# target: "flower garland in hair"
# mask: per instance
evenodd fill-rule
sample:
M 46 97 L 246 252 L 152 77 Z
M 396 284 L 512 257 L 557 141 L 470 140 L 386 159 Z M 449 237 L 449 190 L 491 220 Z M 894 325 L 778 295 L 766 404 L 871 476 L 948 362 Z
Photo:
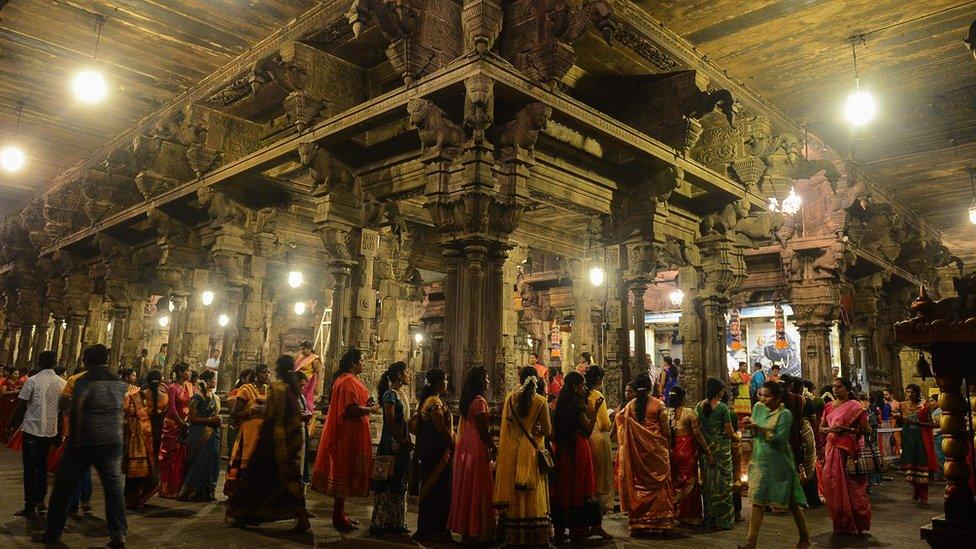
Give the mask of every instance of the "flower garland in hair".
M 530 383 L 537 384 L 533 387 L 533 391 L 535 391 L 538 385 L 538 380 L 537 376 L 531 375 L 533 376 L 527 376 L 523 383 L 521 389 L 523 393 L 527 387 L 528 388 Z

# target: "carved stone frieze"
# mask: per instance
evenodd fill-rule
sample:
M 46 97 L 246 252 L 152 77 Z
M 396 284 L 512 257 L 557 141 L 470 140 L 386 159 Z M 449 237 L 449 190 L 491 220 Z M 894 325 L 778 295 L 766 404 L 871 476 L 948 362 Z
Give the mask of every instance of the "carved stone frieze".
M 681 66 L 677 60 L 647 39 L 626 27 L 615 28 L 614 35 L 615 39 L 622 44 L 647 61 L 653 66 L 663 72 L 669 72 L 678 70 Z
M 591 24 L 603 33 L 605 39 L 610 42 L 614 29 L 611 4 L 605 0 L 592 0 L 585 2 L 577 9 L 573 9 L 567 0 L 516 0 L 503 5 L 504 16 L 499 49 L 500 54 L 530 79 L 541 84 L 553 85 L 567 73 L 576 60 L 574 46 L 582 37 Z
M 493 47 L 501 29 L 502 21 L 502 9 L 500 0 L 464 0 L 462 10 L 462 23 L 464 34 L 464 48 L 465 52 L 473 50 L 479 54 L 484 54 Z

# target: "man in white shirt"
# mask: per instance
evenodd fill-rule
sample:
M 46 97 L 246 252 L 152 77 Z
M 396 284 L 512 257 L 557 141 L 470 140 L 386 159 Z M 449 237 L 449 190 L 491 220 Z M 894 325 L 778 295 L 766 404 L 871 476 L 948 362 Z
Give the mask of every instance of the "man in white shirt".
M 216 381 L 219 368 L 220 364 L 220 349 L 212 349 L 210 356 L 206 362 L 204 367 L 207 370 L 213 371 L 215 375 L 215 381 Z
M 67 382 L 53 371 L 57 361 L 55 352 L 45 351 L 39 354 L 37 365 L 40 371 L 25 382 L 18 396 L 19 404 L 9 424 L 8 430 L 13 431 L 19 426 L 23 435 L 23 447 L 22 451 L 25 506 L 23 510 L 16 513 L 17 516 L 36 517 L 39 507 L 43 504 L 47 489 L 47 457 L 50 446 L 61 444 L 57 438 L 58 430 L 58 405 L 61 392 Z

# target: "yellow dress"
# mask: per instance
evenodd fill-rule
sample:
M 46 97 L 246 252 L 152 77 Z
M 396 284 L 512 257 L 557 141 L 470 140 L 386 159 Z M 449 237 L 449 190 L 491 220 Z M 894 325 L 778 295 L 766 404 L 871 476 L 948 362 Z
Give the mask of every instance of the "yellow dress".
M 527 414 L 521 418 L 517 415 L 519 391 L 513 391 L 507 395 L 503 407 L 493 499 L 495 506 L 501 508 L 500 521 L 505 532 L 506 544 L 511 545 L 546 545 L 552 536 L 552 528 L 549 516 L 549 492 L 547 478 L 539 473 L 535 448 L 543 448 L 545 436 L 552 432 L 547 401 L 543 395 L 534 394 Z M 527 432 L 532 435 L 536 446 L 528 439 L 517 421 L 521 422 Z
M 614 504 L 613 469 L 611 442 L 609 435 L 611 424 L 607 406 L 605 400 L 596 412 L 596 423 L 589 439 L 591 447 L 596 487 L 596 495 L 604 513 L 611 511 Z M 591 390 L 587 398 L 588 414 L 593 414 L 596 401 L 605 397 L 599 391 Z

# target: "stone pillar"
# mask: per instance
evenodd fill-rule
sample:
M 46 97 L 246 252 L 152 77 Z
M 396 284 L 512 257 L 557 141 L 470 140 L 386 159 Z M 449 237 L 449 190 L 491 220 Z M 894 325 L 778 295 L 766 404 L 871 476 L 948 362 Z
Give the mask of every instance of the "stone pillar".
M 575 364 L 583 352 L 587 352 L 595 356 L 595 334 L 593 320 L 593 313 L 594 301 L 593 296 L 594 290 L 586 272 L 586 264 L 581 262 L 581 274 L 573 279 L 572 286 L 574 301 L 574 317 L 572 325 L 572 342 L 575 350 L 570 357 L 569 364 Z
M 111 371 L 116 371 L 120 366 L 120 361 L 123 354 L 124 339 L 126 330 L 126 321 L 130 312 L 127 306 L 113 306 L 110 311 L 113 326 L 108 365 Z
M 181 353 L 190 364 L 202 366 L 209 357 L 209 344 L 210 338 L 216 318 L 211 314 L 214 308 L 220 304 L 216 302 L 210 306 L 204 306 L 201 300 L 202 293 L 209 289 L 209 278 L 207 269 L 194 269 L 191 274 L 190 291 L 187 304 L 185 333 Z
M 65 320 L 60 318 L 53 318 L 53 326 L 49 349 L 55 352 L 60 357 L 62 346 L 62 342 L 65 332 L 64 328 Z
M 81 336 L 85 318 L 85 314 L 73 313 L 68 318 L 68 326 L 67 337 L 65 338 L 62 355 L 61 365 L 67 369 L 71 370 L 77 365 L 80 354 Z
M 29 324 L 23 324 L 20 329 L 15 364 L 19 369 L 23 369 L 29 366 L 33 331 L 34 326 Z
M 800 343 L 801 365 L 804 377 L 811 379 L 818 388 L 830 383 L 832 374 L 830 347 L 830 331 L 839 312 L 840 294 L 839 287 L 834 284 L 817 284 L 809 282 L 804 284 L 793 285 L 791 295 L 791 303 L 794 313 L 794 323 L 800 333 Z
M 972 367 L 970 363 L 959 364 L 961 356 L 958 351 L 947 346 L 940 346 L 932 350 L 932 364 L 949 365 L 936 368 L 936 380 L 940 390 L 939 405 L 942 410 L 940 425 L 943 437 L 942 448 L 946 460 L 943 469 L 946 479 L 946 488 L 944 504 L 945 518 L 952 521 L 972 521 L 976 507 L 969 482 L 972 470 L 967 458 L 971 444 L 967 427 L 968 422 L 966 401 L 961 392 L 963 379 L 960 373 Z
M 502 332 L 498 350 L 499 363 L 504 363 L 502 372 L 496 372 L 498 379 L 492 379 L 495 398 L 498 402 L 510 391 L 515 389 L 518 384 L 518 370 L 521 365 L 519 354 L 520 343 L 517 339 L 519 332 L 519 316 L 515 309 L 515 303 L 513 291 L 518 279 L 518 268 L 528 255 L 528 248 L 523 246 L 516 246 L 509 254 L 502 268 L 502 299 L 501 320 Z
M 39 318 L 37 324 L 35 325 L 34 336 L 32 344 L 31 359 L 30 359 L 32 363 L 36 362 L 38 355 L 45 350 L 47 350 L 47 338 L 50 321 L 49 314 L 45 311 L 40 313 L 41 318 Z
M 646 315 L 644 299 L 646 291 L 646 282 L 642 280 L 636 280 L 629 283 L 630 291 L 633 297 L 632 308 L 632 321 L 634 336 L 634 363 L 637 372 L 645 370 L 650 366 L 647 360 L 646 335 Z M 625 375 L 625 381 L 632 379 L 632 375 Z
M 624 263 L 623 255 L 625 247 L 618 244 L 612 244 L 605 247 L 605 260 L 607 277 L 606 284 L 606 319 L 608 327 L 604 344 L 604 366 L 606 371 L 605 394 L 609 406 L 617 407 L 622 403 L 624 386 L 626 382 L 625 373 L 628 378 L 635 373 L 630 371 L 629 338 L 630 321 L 628 291 L 623 279 Z
M 186 320 L 187 312 L 188 292 L 181 288 L 169 290 L 167 297 L 173 305 L 173 310 L 168 312 L 170 319 L 168 327 L 167 342 L 168 347 L 167 364 L 169 368 L 180 362 L 184 362 L 186 357 L 182 355 L 183 345 L 183 339 L 185 335 Z
M 679 332 L 682 342 L 682 366 L 680 372 L 680 385 L 688 391 L 689 400 L 694 400 L 696 395 L 702 395 L 704 391 L 704 381 L 706 377 L 706 358 L 705 343 L 703 339 L 703 328 L 704 324 L 702 307 L 699 295 L 699 273 L 696 267 L 686 266 L 679 269 L 677 279 L 679 289 L 684 292 L 684 299 L 681 306 L 681 316 L 679 322 Z
M 702 330 L 704 353 L 704 379 L 715 378 L 728 385 L 728 369 L 726 355 L 726 329 L 727 325 L 725 316 L 729 306 L 729 301 L 723 296 L 704 296 L 701 301 L 703 326 Z M 700 393 L 694 397 L 703 398 L 704 394 Z
M 244 298 L 244 289 L 242 285 L 226 281 L 223 287 L 224 301 L 224 307 L 219 309 L 217 315 L 226 314 L 229 320 L 227 326 L 219 328 L 223 331 L 222 352 L 222 357 L 218 373 L 218 388 L 220 392 L 225 393 L 231 389 L 236 381 L 239 370 L 238 364 L 239 360 L 239 355 L 237 351 L 238 332 L 239 328 L 241 304 Z

